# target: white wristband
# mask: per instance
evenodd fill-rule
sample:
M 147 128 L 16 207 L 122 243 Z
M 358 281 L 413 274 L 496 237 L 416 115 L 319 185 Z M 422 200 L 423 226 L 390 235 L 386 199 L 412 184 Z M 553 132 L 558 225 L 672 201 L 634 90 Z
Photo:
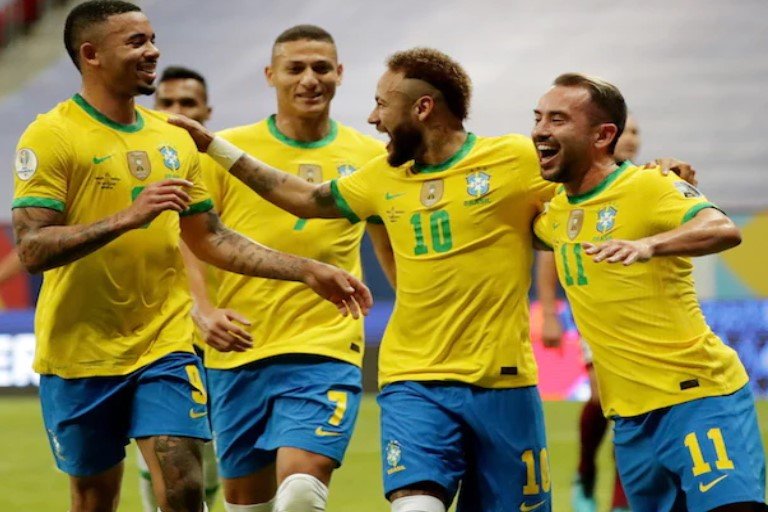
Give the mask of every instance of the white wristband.
M 246 152 L 237 147 L 233 144 L 219 136 L 215 136 L 207 150 L 207 154 L 216 162 L 228 171 Z

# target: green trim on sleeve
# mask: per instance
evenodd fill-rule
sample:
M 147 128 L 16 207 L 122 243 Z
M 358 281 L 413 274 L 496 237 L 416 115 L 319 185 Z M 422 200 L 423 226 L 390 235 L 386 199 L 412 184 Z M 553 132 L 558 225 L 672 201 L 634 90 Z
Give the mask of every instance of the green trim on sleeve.
M 683 217 L 681 224 L 684 224 L 694 218 L 701 210 L 709 208 L 714 208 L 722 212 L 717 206 L 710 202 L 703 202 L 695 205 L 688 210 Z
M 178 215 L 182 216 L 188 216 L 209 211 L 209 210 L 213 209 L 213 201 L 209 198 L 197 203 L 191 205 L 185 210 Z
M 75 94 L 71 99 L 82 108 L 85 112 L 95 120 L 113 129 L 127 133 L 134 133 L 140 131 L 145 125 L 144 119 L 139 110 L 135 110 L 136 120 L 134 123 L 128 124 L 124 124 L 113 121 L 97 110 L 91 105 L 79 94 Z
M 15 199 L 12 203 L 12 209 L 18 208 L 33 207 L 46 208 L 61 212 L 65 212 L 65 202 L 58 200 L 49 198 L 33 197 L 23 197 Z
M 366 222 L 372 224 L 383 225 L 384 223 L 383 219 L 380 216 L 376 215 L 371 215 L 373 216 L 369 216 L 366 220 Z
M 340 212 L 353 224 L 359 222 L 360 218 L 356 215 L 339 191 L 336 178 L 330 181 L 330 187 L 336 205 Z

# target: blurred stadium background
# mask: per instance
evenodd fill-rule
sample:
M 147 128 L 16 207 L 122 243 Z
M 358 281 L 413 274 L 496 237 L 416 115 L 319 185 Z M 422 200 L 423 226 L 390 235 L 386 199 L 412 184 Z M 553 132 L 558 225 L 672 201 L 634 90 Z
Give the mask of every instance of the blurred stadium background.
M 768 110 L 768 34 L 765 30 L 768 7 L 766 0 L 723 2 L 716 0 L 650 0 L 642 2 L 595 0 L 506 1 L 408 0 L 373 1 L 312 0 L 268 1 L 155 0 L 141 2 L 158 35 L 162 67 L 176 63 L 197 69 L 208 79 L 215 129 L 249 123 L 274 112 L 274 99 L 262 76 L 274 37 L 285 28 L 300 23 L 315 23 L 329 30 L 336 39 L 346 76 L 333 105 L 333 118 L 372 134 L 365 122 L 386 55 L 416 45 L 434 46 L 462 61 L 474 81 L 474 99 L 468 128 L 479 134 L 529 133 L 535 102 L 554 77 L 564 71 L 581 71 L 605 77 L 621 88 L 642 129 L 641 160 L 670 155 L 693 163 L 699 172 L 701 190 L 733 216 L 744 232 L 743 245 L 723 255 L 696 260 L 696 281 L 708 320 L 718 335 L 738 350 L 750 373 L 755 393 L 764 398 L 768 395 L 768 191 L 765 167 L 768 157 L 764 123 Z M 21 275 L 0 286 L 0 473 L 2 510 L 64 510 L 67 491 L 65 477 L 56 474 L 44 436 L 35 394 L 37 380 L 30 367 L 34 344 L 32 324 L 39 277 Z M 60 43 L 64 17 L 74 0 L 0 0 L 0 160 L 7 166 L 0 185 L 0 257 L 13 247 L 9 226 L 12 191 L 12 160 L 16 142 L 27 123 L 76 91 L 80 80 Z M 546 399 L 556 510 L 568 510 L 568 489 L 576 464 L 576 421 L 579 403 L 588 392 L 576 334 L 566 304 L 561 315 L 569 329 L 561 349 L 545 350 L 539 342 L 540 316 L 535 302 L 532 306 L 532 333 L 541 373 L 541 390 Z M 345 466 L 335 478 L 329 511 L 387 510 L 380 491 L 376 406 L 371 394 L 361 414 L 358 431 Z M 377 306 L 367 322 L 366 387 L 374 391 L 377 349 L 394 297 L 378 269 L 369 245 L 364 250 L 367 278 L 377 297 Z M 122 510 L 138 511 L 134 472 L 127 470 Z M 761 415 L 768 422 L 766 404 L 759 403 Z M 606 450 L 604 464 L 611 464 Z

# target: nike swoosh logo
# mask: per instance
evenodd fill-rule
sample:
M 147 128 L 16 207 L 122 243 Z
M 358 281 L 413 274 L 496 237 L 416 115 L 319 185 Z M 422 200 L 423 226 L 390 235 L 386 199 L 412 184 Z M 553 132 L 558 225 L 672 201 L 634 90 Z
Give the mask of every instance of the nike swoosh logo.
M 719 477 L 712 481 L 707 484 L 701 483 L 699 483 L 699 489 L 701 493 L 706 493 L 721 481 L 729 476 L 729 475 L 726 474 Z
M 385 199 L 387 200 L 391 200 L 401 196 L 405 194 L 404 192 L 402 193 L 398 193 L 394 194 L 387 192 L 385 195 Z
M 529 512 L 537 509 L 544 505 L 546 503 L 546 499 L 532 505 L 528 505 L 527 503 L 523 502 L 520 506 L 519 508 L 520 512 Z
M 315 435 L 322 437 L 330 437 L 341 436 L 342 434 L 343 433 L 337 432 L 327 431 L 323 429 L 324 428 L 318 426 L 315 431 Z
M 190 408 L 189 413 L 190 418 L 195 419 L 197 419 L 205 416 L 208 414 L 207 410 L 201 411 L 196 411 L 192 408 Z
M 97 165 L 104 162 L 112 157 L 111 153 L 110 155 L 109 155 L 102 157 L 96 157 L 94 156 L 92 160 L 93 164 Z
M 552 227 L 553 229 L 557 229 L 558 228 L 560 224 L 558 223 L 553 223 Z

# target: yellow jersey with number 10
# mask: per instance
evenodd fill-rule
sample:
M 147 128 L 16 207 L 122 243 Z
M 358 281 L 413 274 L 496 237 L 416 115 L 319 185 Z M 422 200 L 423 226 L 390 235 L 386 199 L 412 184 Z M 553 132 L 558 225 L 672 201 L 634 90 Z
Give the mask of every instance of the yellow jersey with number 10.
M 309 354 L 329 357 L 357 365 L 361 365 L 364 346 L 362 321 L 342 316 L 331 303 L 323 300 L 302 283 L 280 281 L 249 277 L 227 272 L 218 272 L 217 306 L 238 311 L 253 322 L 248 331 L 253 335 L 254 347 L 250 351 L 222 353 L 207 346 L 205 361 L 207 368 L 229 369 L 272 356 L 287 354 Z M 205 180 L 224 223 L 233 229 L 271 248 L 319 260 L 342 268 L 361 277 L 360 245 L 365 225 L 352 226 L 345 219 L 300 219 L 263 200 L 249 188 L 212 161 L 203 160 Z M 384 151 L 381 142 L 331 120 L 330 133 L 323 139 L 311 142 L 296 141 L 280 133 L 273 116 L 255 124 L 231 129 L 218 133 L 225 139 L 270 165 L 313 183 L 318 183 L 354 173 L 367 162 Z
M 352 222 L 375 214 L 383 219 L 394 250 L 397 275 L 396 304 L 382 342 L 379 358 L 380 385 L 398 381 L 456 381 L 488 388 L 510 388 L 534 385 L 537 381 L 537 371 L 530 341 L 528 295 L 533 254 L 531 224 L 545 202 L 552 196 L 554 187 L 541 179 L 536 152 L 530 139 L 522 136 L 476 137 L 470 133 L 461 149 L 450 159 L 439 165 L 419 168 L 410 163 L 397 168 L 389 166 L 385 157 L 377 159 L 356 173 L 331 183 L 337 204 Z
M 127 232 L 99 249 L 70 263 L 46 271 L 36 313 L 35 330 L 37 341 L 34 369 L 41 374 L 53 374 L 66 378 L 124 375 L 175 351 L 192 352 L 193 324 L 189 314 L 191 304 L 183 262 L 179 250 L 179 213 L 165 211 L 144 227 Z M 81 96 L 77 95 L 34 120 L 21 137 L 16 154 L 14 208 L 45 208 L 63 212 L 66 226 L 94 223 L 129 207 L 145 186 L 169 177 L 185 178 L 195 184 L 188 191 L 193 202 L 185 214 L 204 212 L 213 207 L 201 180 L 198 154 L 192 140 L 185 131 L 168 124 L 162 114 L 137 106 L 135 124 L 123 125 L 110 121 L 91 106 Z
M 660 257 L 627 266 L 621 264 L 597 263 L 583 252 L 582 243 L 598 243 L 613 239 L 635 240 L 674 229 L 695 216 L 701 209 L 715 207 L 692 186 L 673 176 L 664 177 L 656 170 L 643 170 L 626 162 L 592 191 L 579 196 L 567 196 L 562 187 L 550 203 L 546 213 L 535 222 L 535 234 L 554 250 L 559 278 L 570 302 L 578 329 L 593 350 L 593 363 L 597 374 L 602 406 L 606 415 L 632 416 L 703 397 L 730 394 L 747 383 L 748 377 L 735 351 L 725 345 L 708 327 L 699 305 L 693 283 L 691 259 L 683 257 Z

